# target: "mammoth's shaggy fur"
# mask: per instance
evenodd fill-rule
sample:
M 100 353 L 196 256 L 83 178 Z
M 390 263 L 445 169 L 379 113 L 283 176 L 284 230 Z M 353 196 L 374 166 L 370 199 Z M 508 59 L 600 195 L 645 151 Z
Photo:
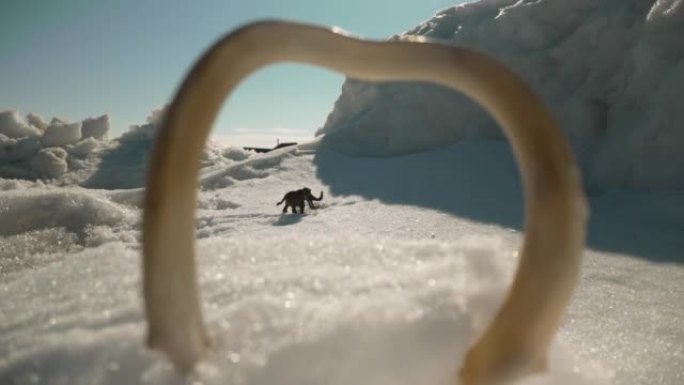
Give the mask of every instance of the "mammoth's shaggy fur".
M 275 205 L 279 205 L 285 202 L 285 205 L 283 209 L 283 213 L 287 212 L 288 207 L 291 207 L 292 213 L 296 213 L 296 208 L 298 207 L 300 213 L 304 213 L 305 202 L 308 202 L 309 207 L 312 209 L 316 209 L 312 201 L 321 201 L 323 198 L 323 192 L 322 190 L 318 198 L 312 195 L 311 191 L 312 190 L 306 187 L 304 188 L 286 193 L 281 201 Z

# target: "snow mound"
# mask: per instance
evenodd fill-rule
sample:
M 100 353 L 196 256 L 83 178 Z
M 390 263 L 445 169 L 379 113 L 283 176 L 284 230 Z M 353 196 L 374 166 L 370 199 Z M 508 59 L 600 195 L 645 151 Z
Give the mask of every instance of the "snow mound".
M 10 138 L 1 134 L 0 135 L 0 162 L 7 163 L 12 162 L 23 161 L 29 159 L 37 152 L 40 147 L 40 140 L 35 137 L 23 137 L 18 139 Z
M 81 139 L 81 122 L 68 123 L 54 119 L 46 129 L 41 139 L 44 147 L 58 147 L 76 143 Z
M 68 179 L 67 184 L 72 184 L 85 177 L 79 174 L 90 174 L 99 161 L 97 156 L 100 149 L 108 147 L 105 140 L 99 140 L 95 137 L 105 137 L 108 129 L 108 117 L 104 115 L 95 119 L 87 119 L 83 122 L 68 122 L 54 117 L 48 125 L 39 115 L 28 113 L 28 119 L 32 126 L 27 125 L 16 111 L 7 111 L 0 114 L 0 124 L 7 135 L 0 133 L 0 178 L 15 178 L 32 180 L 47 179 L 60 182 L 64 176 Z M 81 140 L 83 123 L 88 127 L 88 138 Z
M 239 147 L 229 147 L 223 151 L 222 155 L 226 158 L 235 161 L 242 161 L 250 157 L 254 153 Z
M 115 228 L 125 224 L 134 223 L 134 212 L 124 206 L 115 204 L 104 198 L 80 189 L 27 189 L 7 191 L 0 191 L 0 235 L 8 236 L 46 228 L 64 228 L 71 232 L 81 234 L 91 228 L 98 226 L 107 226 Z
M 33 127 L 29 126 L 17 111 L 13 110 L 9 110 L 0 112 L 0 135 L 11 138 L 33 137 L 41 135 L 40 131 Z
M 134 126 L 120 137 L 110 142 L 110 146 L 96 154 L 99 161 L 88 177 L 78 183 L 84 187 L 106 189 L 123 189 L 144 187 L 150 155 L 153 147 L 158 125 L 149 123 L 144 125 Z M 207 172 L 236 162 L 227 156 L 233 154 L 219 143 L 209 140 L 205 146 L 200 165 Z
M 32 113 L 28 113 L 27 115 L 27 119 L 28 123 L 34 127 L 39 129 L 39 130 L 43 131 L 47 128 L 48 124 L 43 120 L 43 118 L 36 114 Z
M 105 139 L 107 137 L 110 127 L 109 120 L 109 116 L 106 114 L 96 118 L 89 118 L 85 119 L 82 123 L 82 136 L 84 139 L 89 138 L 93 138 L 99 140 Z
M 78 252 L 85 247 L 93 247 L 112 242 L 135 242 L 137 238 L 136 232 L 130 229 L 138 222 L 138 213 L 129 207 L 117 204 L 95 193 L 79 189 L 51 189 L 39 184 L 29 185 L 25 182 L 14 181 L 23 186 L 2 186 L 0 193 L 0 238 L 2 242 L 0 249 L 0 271 L 4 274 L 15 273 L 62 259 L 66 253 Z
M 120 141 L 124 142 L 127 141 L 139 141 L 143 140 L 152 141 L 156 136 L 157 132 L 165 113 L 166 107 L 153 110 L 147 118 L 145 124 L 135 125 L 130 126 L 128 130 L 120 137 Z
M 99 148 L 100 144 L 98 140 L 93 137 L 89 137 L 73 145 L 66 146 L 66 148 L 69 153 L 78 157 L 86 157 L 92 153 Z
M 27 115 L 32 126 L 28 125 L 17 111 L 7 111 L 0 113 L 0 178 L 14 178 L 30 180 L 45 180 L 52 184 L 65 185 L 78 185 L 91 188 L 118 189 L 125 188 L 138 188 L 144 185 L 148 160 L 160 122 L 164 115 L 164 108 L 152 111 L 145 124 L 131 126 L 120 138 L 109 139 L 110 122 L 107 114 L 77 122 L 71 122 L 58 118 L 53 118 L 48 125 L 39 115 L 31 113 Z M 246 159 L 252 154 L 242 149 L 226 147 L 219 142 L 209 141 L 205 147 L 200 167 L 211 169 Z
M 233 185 L 238 181 L 242 181 L 262 178 L 266 178 L 272 175 L 274 171 L 278 170 L 284 160 L 290 158 L 297 150 L 297 146 L 290 146 L 263 154 L 255 155 L 248 151 L 239 151 L 237 150 L 225 151 L 224 154 L 240 154 L 238 157 L 246 156 L 243 160 L 234 162 L 222 167 L 202 173 L 199 184 L 201 189 L 206 190 L 210 190 L 222 188 Z
M 123 142 L 130 141 L 152 141 L 156 136 L 158 129 L 158 125 L 151 123 L 146 123 L 139 125 L 133 125 L 129 127 L 129 129 L 120 136 L 119 140 Z
M 680 150 L 684 137 L 684 111 L 679 102 L 684 96 L 684 46 L 679 39 L 684 33 L 684 1 L 609 0 L 605 1 L 500 0 L 474 2 L 446 9 L 403 35 L 420 35 L 471 48 L 490 54 L 512 68 L 547 102 L 565 129 L 579 158 L 588 188 L 600 191 L 618 187 L 637 188 L 684 188 L 684 152 Z M 469 138 L 502 138 L 500 130 L 484 111 L 461 95 L 434 85 L 415 83 L 372 84 L 348 79 L 343 86 L 342 93 L 319 134 L 326 134 L 325 144 L 355 155 L 386 156 L 422 151 Z
M 57 147 L 52 148 L 46 148 L 42 149 L 32 158 L 31 163 L 34 173 L 43 178 L 57 178 L 64 174 L 68 170 L 67 159 L 67 153 L 64 149 Z

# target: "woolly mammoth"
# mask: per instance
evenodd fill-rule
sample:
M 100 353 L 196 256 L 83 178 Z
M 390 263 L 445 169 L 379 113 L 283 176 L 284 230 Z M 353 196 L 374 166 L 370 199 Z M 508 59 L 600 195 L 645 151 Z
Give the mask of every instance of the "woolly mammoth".
M 296 213 L 296 209 L 298 206 L 300 214 L 304 213 L 305 202 L 309 204 L 310 209 L 314 209 L 318 208 L 314 206 L 313 201 L 321 201 L 323 198 L 323 193 L 322 190 L 318 198 L 312 195 L 311 189 L 305 187 L 301 189 L 297 190 L 291 191 L 285 194 L 282 200 L 275 205 L 279 205 L 285 202 L 285 205 L 282 212 L 286 214 L 288 207 L 291 207 L 292 213 Z

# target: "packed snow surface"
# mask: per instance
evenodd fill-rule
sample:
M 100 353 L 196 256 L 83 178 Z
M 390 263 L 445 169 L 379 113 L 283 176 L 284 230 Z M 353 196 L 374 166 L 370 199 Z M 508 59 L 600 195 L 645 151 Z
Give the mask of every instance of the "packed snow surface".
M 0 320 L 0 384 L 94 384 L 148 383 L 259 384 L 447 384 L 469 344 L 499 304 L 514 270 L 520 241 L 521 199 L 512 158 L 506 145 L 496 142 L 469 142 L 406 156 L 379 159 L 352 157 L 328 150 L 288 149 L 207 166 L 200 181 L 197 221 L 200 282 L 206 316 L 213 342 L 212 351 L 189 380 L 183 380 L 161 356 L 145 349 L 140 290 L 140 189 L 98 190 L 0 179 L 0 295 L 3 311 Z M 598 209 L 592 223 L 592 245 L 607 251 L 587 250 L 580 287 L 553 348 L 550 373 L 530 381 L 547 384 L 609 383 L 622 384 L 674 384 L 684 380 L 683 316 L 684 273 L 679 252 L 683 246 L 681 210 L 672 211 L 683 196 L 675 192 L 644 194 L 618 193 L 591 200 Z M 326 193 L 319 209 L 302 214 L 282 214 L 275 204 L 286 191 L 306 186 Z
M 428 85 L 375 85 L 348 80 L 319 140 L 261 155 L 209 141 L 202 156 L 197 209 L 198 264 L 203 307 L 212 341 L 211 350 L 194 373 L 184 378 L 160 355 L 147 349 L 140 286 L 141 205 L 148 158 L 164 110 L 155 111 L 147 121 L 110 140 L 107 115 L 72 123 L 9 110 L 0 114 L 0 384 L 38 384 L 431 385 L 451 384 L 464 352 L 497 308 L 514 273 L 522 236 L 522 197 L 513 158 L 497 127 L 476 107 L 450 91 Z M 527 384 L 569 384 L 670 385 L 684 383 L 684 190 L 684 153 L 681 148 L 684 119 L 679 105 L 684 87 L 683 1 L 590 0 L 485 0 L 445 10 L 408 33 L 443 39 L 489 52 L 512 67 L 551 105 L 582 163 L 592 212 L 580 284 L 552 349 L 549 373 L 526 380 Z M 276 204 L 286 192 L 305 187 L 325 196 L 318 209 L 301 214 L 282 214 Z

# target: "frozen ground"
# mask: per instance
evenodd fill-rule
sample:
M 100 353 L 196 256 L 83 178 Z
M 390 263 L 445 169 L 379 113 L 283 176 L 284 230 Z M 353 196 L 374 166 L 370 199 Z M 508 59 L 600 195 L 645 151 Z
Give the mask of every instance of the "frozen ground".
M 140 290 L 140 205 L 148 155 L 162 111 L 155 111 L 146 124 L 135 126 L 119 138 L 108 139 L 108 116 L 73 122 L 0 111 L 0 384 L 77 384 L 420 385 L 449 383 L 465 350 L 500 301 L 515 266 L 521 236 L 522 206 L 515 166 L 495 127 L 473 106 L 436 87 L 401 84 L 379 86 L 349 81 L 328 120 L 320 144 L 256 155 L 214 142 L 208 144 L 202 162 L 197 228 L 203 304 L 214 346 L 196 373 L 182 379 L 160 356 L 145 349 Z M 485 0 L 446 10 L 411 31 L 491 52 L 518 72 L 548 101 L 572 140 L 590 190 L 592 214 L 581 282 L 553 348 L 550 373 L 529 382 L 552 384 L 607 383 L 625 385 L 684 384 L 684 170 L 681 105 L 684 74 L 682 42 L 684 0 L 601 0 Z M 306 186 L 326 193 L 320 209 L 303 215 L 283 215 L 275 204 L 288 191 Z
M 191 379 L 180 379 L 162 358 L 143 347 L 144 328 L 139 291 L 139 209 L 135 206 L 140 190 L 93 190 L 4 181 L 0 213 L 1 256 L 0 383 L 94 384 L 148 383 L 261 384 L 442 384 L 453 373 L 466 346 L 499 301 L 514 267 L 520 236 L 520 200 L 514 168 L 505 144 L 475 141 L 417 154 L 383 159 L 350 157 L 324 149 L 315 154 L 285 150 L 207 169 L 203 177 L 198 216 L 200 273 L 204 304 L 214 344 L 211 354 Z M 684 308 L 684 267 L 677 251 L 682 249 L 682 219 L 678 212 L 681 193 L 637 194 L 615 193 L 593 199 L 592 246 L 603 251 L 587 250 L 581 284 L 554 348 L 551 374 L 538 380 L 542 383 L 676 384 L 684 380 Z M 304 215 L 282 215 L 275 205 L 285 191 L 303 186 L 326 192 L 320 209 Z

